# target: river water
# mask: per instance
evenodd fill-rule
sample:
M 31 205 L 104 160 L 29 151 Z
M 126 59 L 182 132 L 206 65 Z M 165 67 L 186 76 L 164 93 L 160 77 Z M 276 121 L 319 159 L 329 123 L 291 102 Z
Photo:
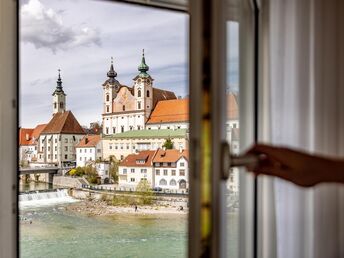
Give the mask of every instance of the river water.
M 97 216 L 89 217 L 69 211 L 65 208 L 71 204 L 52 204 L 45 206 L 27 206 L 20 208 L 20 257 L 34 258 L 47 257 L 55 258 L 68 257 L 79 258 L 134 257 L 162 257 L 166 258 L 171 257 L 186 257 L 187 253 L 187 216 L 183 215 L 145 215 L 137 214 L 125 215 Z M 237 257 L 237 213 L 232 213 L 228 215 L 230 232 L 228 240 L 228 248 L 230 253 L 230 257 Z

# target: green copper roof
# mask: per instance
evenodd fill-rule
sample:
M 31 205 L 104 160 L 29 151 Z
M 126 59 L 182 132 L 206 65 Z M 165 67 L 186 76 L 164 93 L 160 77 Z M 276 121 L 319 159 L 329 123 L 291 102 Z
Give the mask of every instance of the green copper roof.
M 140 73 L 139 72 L 139 77 L 143 77 L 146 78 L 151 76 L 146 72 L 149 70 L 149 66 L 148 66 L 145 61 L 144 48 L 143 50 L 141 63 L 138 67 L 138 69 Z
M 181 138 L 186 137 L 187 131 L 186 129 L 180 129 L 172 130 L 174 129 L 170 129 L 150 130 L 147 129 L 143 130 L 139 130 L 127 131 L 123 133 L 119 133 L 111 135 L 103 135 L 102 139 L 110 139 L 131 138 L 169 138 L 167 137 L 176 138 Z

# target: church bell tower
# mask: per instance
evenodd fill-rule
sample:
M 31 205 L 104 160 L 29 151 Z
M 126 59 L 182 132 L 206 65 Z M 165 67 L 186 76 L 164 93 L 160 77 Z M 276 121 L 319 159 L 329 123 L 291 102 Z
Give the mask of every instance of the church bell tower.
M 57 85 L 55 90 L 52 95 L 53 97 L 53 115 L 54 115 L 59 112 L 64 112 L 66 109 L 66 95 L 63 90 L 61 77 L 60 74 L 60 69 L 58 69 L 58 76 Z

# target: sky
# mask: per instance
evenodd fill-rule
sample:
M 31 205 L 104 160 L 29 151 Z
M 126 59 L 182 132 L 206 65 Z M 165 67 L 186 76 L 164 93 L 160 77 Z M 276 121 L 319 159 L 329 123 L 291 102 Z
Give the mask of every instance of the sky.
M 141 60 L 142 49 L 145 49 L 146 62 L 150 68 L 149 73 L 154 79 L 154 87 L 170 90 L 183 97 L 188 96 L 188 36 L 189 18 L 187 14 L 113 2 L 85 0 L 21 0 L 20 5 L 20 127 L 33 127 L 40 123 L 46 123 L 52 118 L 52 94 L 56 86 L 58 72 L 60 68 L 64 91 L 67 95 L 66 108 L 72 111 L 82 126 L 95 121 L 101 121 L 102 105 L 102 84 L 107 78 L 106 74 L 109 69 L 111 57 L 114 57 L 114 67 L 118 75 L 117 78 L 121 84 L 132 86 L 134 78 L 138 72 L 137 68 Z M 234 50 L 228 54 L 228 80 L 236 89 L 237 81 L 237 52 L 238 45 L 236 36 L 238 28 L 234 23 L 230 30 L 231 36 L 229 41 Z

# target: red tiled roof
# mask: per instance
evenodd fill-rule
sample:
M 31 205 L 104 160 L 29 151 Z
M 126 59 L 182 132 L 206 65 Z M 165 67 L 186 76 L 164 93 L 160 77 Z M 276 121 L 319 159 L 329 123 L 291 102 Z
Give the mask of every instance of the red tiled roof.
M 76 119 L 71 111 L 66 111 L 64 112 L 59 112 L 55 114 L 44 129 L 43 128 L 42 134 L 54 134 L 58 133 L 75 134 L 85 134 L 85 132 Z
M 20 128 L 19 133 L 19 145 L 31 145 L 32 135 L 32 134 L 34 130 L 35 129 L 29 128 Z
M 100 135 L 85 135 L 81 140 L 75 147 L 79 148 L 82 147 L 95 147 L 101 139 Z
M 173 100 L 169 100 L 159 101 L 158 103 L 151 114 L 147 122 L 147 124 L 157 123 L 178 122 L 187 122 L 189 118 L 189 114 L 188 109 L 189 102 L 188 99 L 175 99 Z
M 233 93 L 229 93 L 228 95 L 227 93 L 227 119 L 230 120 L 235 120 L 239 118 L 239 110 L 237 97 L 238 96 Z
M 176 99 L 174 92 L 169 91 L 156 88 L 153 88 L 153 109 L 156 106 L 159 101 L 168 100 Z
M 131 154 L 124 158 L 124 159 L 119 165 L 119 166 L 134 167 L 148 167 L 152 166 L 152 160 L 156 151 L 142 151 L 137 154 Z M 138 165 L 137 160 L 144 160 L 145 162 L 146 163 L 141 163 L 139 164 Z
M 183 157 L 188 160 L 189 155 L 188 150 L 182 150 L 182 151 L 175 149 L 168 149 L 164 150 L 162 149 L 158 149 L 158 150 L 155 156 L 154 155 L 153 163 L 158 162 L 160 163 L 165 162 L 176 162 L 182 157 Z

